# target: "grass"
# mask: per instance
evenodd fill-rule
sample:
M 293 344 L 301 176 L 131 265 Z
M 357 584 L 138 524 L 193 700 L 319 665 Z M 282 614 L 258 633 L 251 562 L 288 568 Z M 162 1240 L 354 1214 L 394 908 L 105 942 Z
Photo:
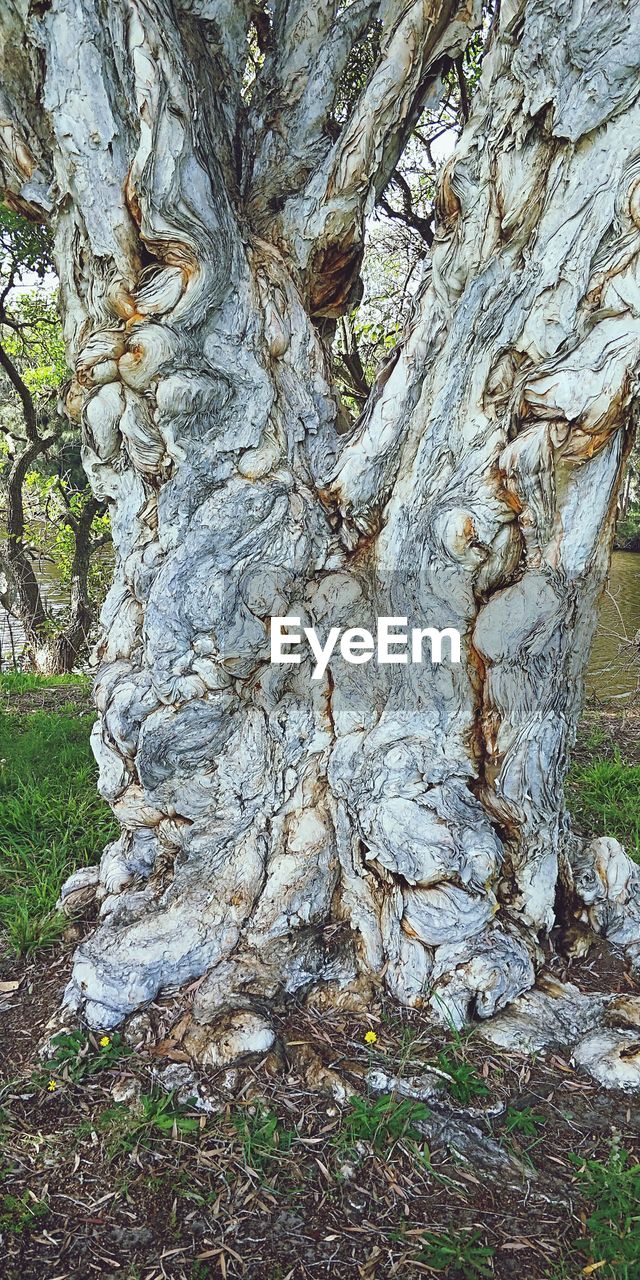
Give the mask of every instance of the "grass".
M 50 945 L 59 937 L 63 923 L 54 910 L 61 884 L 74 868 L 97 860 L 105 844 L 116 833 L 113 818 L 96 791 L 96 769 L 89 747 L 90 719 L 63 708 L 56 712 L 37 711 L 23 716 L 0 710 L 0 933 L 11 952 L 27 956 L 40 947 Z M 3 675 L 0 690 L 7 691 L 37 678 L 31 675 Z M 69 677 L 55 677 L 51 680 L 69 681 Z
M 459 1056 L 461 1051 L 456 1044 L 452 1052 L 447 1049 L 441 1051 L 438 1055 L 436 1061 L 438 1066 L 449 1078 L 447 1087 L 450 1094 L 457 1104 L 464 1107 L 469 1105 L 474 1099 L 489 1096 L 489 1090 L 474 1067 Z
M 477 1280 L 494 1275 L 493 1262 L 494 1252 L 476 1232 L 456 1235 L 449 1232 L 425 1231 L 420 1241 L 421 1249 L 415 1260 L 422 1263 L 433 1271 L 450 1275 L 462 1276 L 466 1280 Z
M 354 1096 L 351 1100 L 336 1142 L 339 1148 L 348 1152 L 353 1150 L 359 1142 L 368 1141 L 376 1153 L 389 1152 L 401 1141 L 409 1142 L 413 1148 L 424 1139 L 419 1125 L 429 1117 L 429 1109 L 424 1103 L 390 1094 L 374 1099 Z
M 90 678 L 80 673 L 46 676 L 25 672 L 7 672 L 0 675 L 0 693 L 11 694 L 19 694 L 40 691 L 44 689 L 56 689 L 69 687 L 78 688 L 89 691 L 91 684 Z
M 525 1137 L 536 1137 L 539 1128 L 544 1126 L 546 1122 L 545 1117 L 535 1112 L 529 1107 L 521 1108 L 508 1108 L 505 1117 L 505 1128 L 507 1132 Z
M 142 1093 L 134 1105 L 120 1104 L 105 1110 L 100 1117 L 99 1126 L 107 1135 L 107 1146 L 110 1157 L 120 1153 L 128 1154 L 140 1147 L 147 1148 L 155 1138 L 175 1138 L 197 1133 L 200 1129 L 200 1121 L 187 1106 L 178 1102 L 173 1092 L 167 1093 L 155 1090 L 149 1093 Z
M 585 1233 L 583 1238 L 575 1242 L 575 1246 L 588 1260 L 589 1274 L 594 1273 L 603 1277 L 615 1277 L 619 1280 L 640 1280 L 640 1164 L 633 1160 L 629 1152 L 613 1143 L 606 1163 L 599 1160 L 573 1157 L 578 1169 L 578 1181 L 583 1197 L 588 1203 L 588 1212 L 584 1218 Z
M 574 763 L 569 776 L 569 788 L 570 804 L 576 827 L 588 834 L 616 837 L 623 845 L 630 856 L 640 863 L 640 806 L 637 801 L 640 790 L 640 765 L 625 764 L 617 747 L 612 757 Z
M 9 1258 L 8 1280 L 30 1275 L 103 1272 L 106 1256 L 128 1280 L 142 1280 L 160 1259 L 169 1280 L 203 1280 L 212 1275 L 298 1280 L 310 1259 L 338 1280 L 348 1276 L 434 1274 L 453 1280 L 513 1280 L 514 1275 L 574 1280 L 581 1275 L 640 1280 L 640 1166 L 630 1154 L 637 1131 L 627 1099 L 612 1098 L 594 1140 L 595 1089 L 547 1060 L 541 1067 L 485 1046 L 451 1026 L 447 1040 L 416 1012 L 376 1005 L 377 1047 L 370 1050 L 362 1029 L 356 1033 L 360 1070 L 348 1076 L 354 1050 L 353 1014 L 334 1012 L 325 1061 L 345 1064 L 350 1086 L 360 1091 L 374 1052 L 401 1077 L 433 1064 L 447 1075 L 447 1101 L 462 1110 L 487 1098 L 504 1101 L 500 1120 L 471 1119 L 519 1157 L 535 1148 L 538 1192 L 496 1183 L 434 1140 L 430 1151 L 423 1134 L 429 1105 L 393 1094 L 352 1098 L 341 1105 L 305 1087 L 292 1058 L 281 1078 L 267 1079 L 258 1066 L 240 1070 L 233 1093 L 213 1091 L 215 1111 L 206 1117 L 157 1085 L 157 1059 L 143 1048 L 131 1054 L 119 1035 L 74 1030 L 55 1036 L 46 1063 L 36 1057 L 43 1025 L 30 1026 L 35 1014 L 24 989 L 8 1000 L 3 1047 L 20 1061 L 21 1078 L 0 1090 L 0 1269 Z M 59 704 L 75 677 L 50 680 L 20 675 L 0 678 L 0 693 L 26 695 L 29 710 L 0 712 L 0 923 L 15 952 L 29 952 L 57 937 L 61 925 L 52 910 L 62 880 L 74 866 L 96 859 L 113 829 L 108 811 L 95 793 L 95 770 L 88 744 L 90 718 Z M 572 783 L 583 830 L 618 835 L 631 850 L 640 848 L 640 822 L 630 798 L 640 779 L 640 766 L 625 765 L 603 735 L 574 767 Z M 65 960 L 61 951 L 33 966 L 39 982 L 58 1000 L 61 984 L 51 971 Z M 310 1044 L 316 1015 L 300 1013 L 291 1044 Z M 161 1004 L 154 1007 L 159 1039 L 168 1035 L 175 1014 Z M 54 710 L 33 710 L 42 687 L 60 687 Z M 113 1103 L 117 1078 L 135 1085 L 128 1102 Z M 6 1034 L 15 999 L 18 1033 L 10 1044 Z M 22 1058 L 26 1031 L 33 1039 L 30 1058 Z
M 18 1236 L 36 1226 L 38 1221 L 49 1214 L 50 1210 L 44 1202 L 40 1201 L 31 1192 L 27 1190 L 19 1197 L 12 1194 L 0 1194 L 0 1233 L 10 1233 Z
M 238 1107 L 233 1111 L 233 1125 L 240 1141 L 245 1165 L 259 1174 L 264 1174 L 271 1163 L 289 1151 L 296 1137 L 296 1132 L 280 1126 L 276 1113 L 259 1103 L 250 1111 Z

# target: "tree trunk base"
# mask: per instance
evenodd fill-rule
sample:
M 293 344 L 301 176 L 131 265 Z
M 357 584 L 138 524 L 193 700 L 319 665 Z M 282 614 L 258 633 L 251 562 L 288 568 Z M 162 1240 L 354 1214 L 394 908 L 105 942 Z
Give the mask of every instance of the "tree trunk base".
M 66 914 L 73 917 L 94 893 L 102 894 L 102 924 L 76 951 L 72 978 L 66 990 L 63 1017 L 72 1011 L 95 1029 L 107 1030 L 129 1019 L 161 992 L 165 998 L 189 983 L 194 994 L 180 1044 L 188 1058 L 219 1070 L 250 1057 L 267 1055 L 277 1042 L 268 1009 L 283 1000 L 304 998 L 321 1016 L 323 1010 L 350 1009 L 364 1016 L 381 994 L 387 975 L 366 970 L 356 936 L 345 920 L 295 930 L 252 946 L 224 921 L 233 904 L 212 902 L 209 913 L 195 914 L 193 901 L 160 907 L 151 884 L 117 890 L 123 844 L 119 841 L 105 852 L 101 867 L 79 870 L 63 887 L 61 905 Z M 482 1021 L 480 1034 L 493 1044 L 524 1053 L 569 1048 L 576 1064 L 606 1088 L 640 1089 L 640 996 L 584 992 L 544 971 L 542 951 L 535 937 L 523 937 L 513 929 L 494 926 L 460 943 L 437 948 L 429 985 L 411 1005 L 428 1009 L 428 1016 L 441 1025 L 458 1028 L 471 1020 L 471 1012 Z M 583 841 L 571 836 L 564 889 L 572 919 L 565 921 L 564 947 L 580 956 L 599 933 L 624 950 L 636 966 L 640 949 L 640 870 L 613 839 Z M 139 849 L 138 877 L 144 867 Z

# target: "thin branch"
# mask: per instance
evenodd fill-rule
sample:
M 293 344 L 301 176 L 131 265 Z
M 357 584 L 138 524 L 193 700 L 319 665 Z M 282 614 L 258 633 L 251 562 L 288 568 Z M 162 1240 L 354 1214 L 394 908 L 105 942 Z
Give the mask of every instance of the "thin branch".
M 458 0 L 441 0 L 437 6 L 426 6 L 422 0 L 397 0 L 386 7 L 386 32 L 380 57 L 355 108 L 323 165 L 310 178 L 305 192 L 285 205 L 281 218 L 282 231 L 290 245 L 297 241 L 299 223 L 303 219 L 305 246 L 312 240 L 317 247 L 314 254 L 305 249 L 309 276 L 310 298 L 318 300 L 315 315 L 336 315 L 336 308 L 348 304 L 350 280 L 357 267 L 357 254 L 362 247 L 364 209 L 372 190 L 378 198 L 387 187 L 408 137 L 413 132 L 429 92 L 440 79 L 443 63 L 461 52 L 480 17 L 479 6 L 474 6 L 467 26 L 461 21 Z M 333 245 L 345 278 L 339 278 L 334 289 L 330 287 L 337 270 L 331 252 Z
M 462 116 L 464 123 L 468 123 L 470 111 L 469 98 L 464 68 L 464 62 L 463 55 L 459 55 L 454 61 L 460 95 L 460 107 Z
M 37 427 L 37 415 L 33 398 L 29 390 L 16 367 L 1 343 L 0 344 L 0 366 L 4 371 L 15 389 L 22 403 L 23 409 L 23 416 L 28 440 L 33 444 L 37 443 L 39 439 Z
M 386 199 L 381 199 L 379 204 L 388 217 L 401 221 L 406 225 L 417 231 L 429 247 L 432 245 L 434 237 L 434 226 L 435 216 L 433 211 L 426 219 L 414 211 L 412 201 L 412 193 L 409 185 L 402 175 L 396 169 L 391 182 L 398 187 L 401 193 L 403 206 L 402 210 L 395 210 Z

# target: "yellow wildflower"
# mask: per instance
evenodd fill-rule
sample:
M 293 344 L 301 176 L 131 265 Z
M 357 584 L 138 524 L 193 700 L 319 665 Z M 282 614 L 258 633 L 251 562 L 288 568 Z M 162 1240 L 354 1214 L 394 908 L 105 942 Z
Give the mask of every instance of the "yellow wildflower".
M 105 1048 L 109 1046 L 111 1042 L 109 1036 L 103 1035 L 99 1041 L 100 1047 Z
M 370 1030 L 365 1033 L 364 1039 L 365 1043 L 372 1045 L 376 1043 L 378 1038 L 374 1030 Z
M 57 1088 L 57 1082 L 52 1078 L 49 1082 L 47 1087 L 49 1092 L 54 1092 Z

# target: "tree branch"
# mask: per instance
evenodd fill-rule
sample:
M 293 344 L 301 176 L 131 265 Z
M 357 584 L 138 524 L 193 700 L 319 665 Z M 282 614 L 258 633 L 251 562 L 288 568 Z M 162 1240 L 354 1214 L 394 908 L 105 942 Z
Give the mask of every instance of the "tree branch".
M 326 159 L 301 193 L 285 205 L 277 228 L 290 245 L 299 246 L 300 265 L 307 277 L 312 314 L 329 316 L 340 314 L 348 304 L 362 249 L 364 212 L 372 196 L 375 200 L 387 186 L 409 134 L 415 126 L 429 94 L 438 86 L 443 58 L 455 56 L 466 44 L 473 27 L 481 21 L 480 3 L 476 0 L 472 12 L 460 10 L 458 0 L 440 0 L 435 13 L 419 0 L 390 0 L 385 11 L 385 34 L 380 59 L 351 116 Z
M 400 172 L 396 170 L 391 180 L 393 184 L 397 185 L 401 192 L 403 208 L 399 210 L 394 209 L 386 199 L 382 198 L 379 203 L 381 207 L 388 217 L 401 221 L 406 225 L 417 231 L 429 247 L 432 245 L 434 237 L 434 213 L 430 214 L 428 218 L 423 217 L 414 211 L 412 201 L 412 194 L 409 185 Z
M 33 398 L 18 370 L 0 341 L 0 366 L 4 371 L 21 400 L 27 438 L 33 444 L 39 443 L 39 439 L 37 427 L 37 414 Z

